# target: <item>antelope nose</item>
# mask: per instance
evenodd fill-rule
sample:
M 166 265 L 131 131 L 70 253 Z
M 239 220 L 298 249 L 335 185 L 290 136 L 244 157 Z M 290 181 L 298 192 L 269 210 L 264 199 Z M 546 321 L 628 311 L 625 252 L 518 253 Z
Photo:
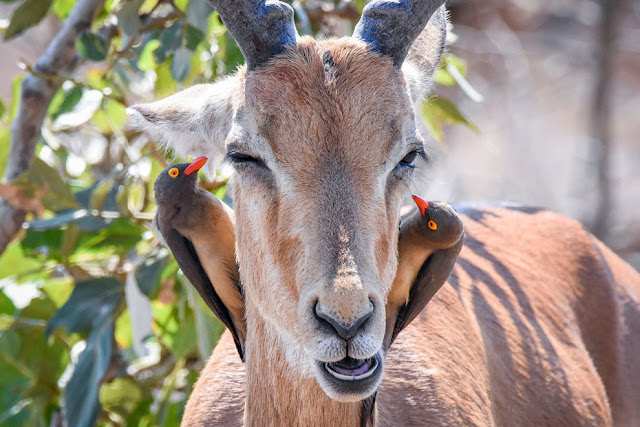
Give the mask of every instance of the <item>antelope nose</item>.
M 317 302 L 315 306 L 315 314 L 321 324 L 326 324 L 336 331 L 339 336 L 345 340 L 351 339 L 362 325 L 370 318 L 374 310 L 373 304 L 370 302 L 368 311 L 361 317 L 347 325 L 344 325 L 340 322 L 323 311 L 322 310 Z

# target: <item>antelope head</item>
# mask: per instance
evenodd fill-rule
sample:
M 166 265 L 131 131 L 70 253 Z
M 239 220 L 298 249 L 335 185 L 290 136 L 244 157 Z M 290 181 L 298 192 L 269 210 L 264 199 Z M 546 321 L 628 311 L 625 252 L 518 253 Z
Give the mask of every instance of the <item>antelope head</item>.
M 210 0 L 245 56 L 246 64 L 236 75 L 213 84 L 196 86 L 158 102 L 131 107 L 129 111 L 133 124 L 182 156 L 224 153 L 235 168 L 233 195 L 236 218 L 236 247 L 245 297 L 247 329 L 247 359 L 259 351 L 251 346 L 252 334 L 266 334 L 282 346 L 290 372 L 316 380 L 327 395 L 339 401 L 357 401 L 372 395 L 381 383 L 384 370 L 386 317 L 385 306 L 397 268 L 399 208 L 414 174 L 414 160 L 423 154 L 423 142 L 416 128 L 414 106 L 426 94 L 444 46 L 446 18 L 442 0 L 376 0 L 367 5 L 352 37 L 319 41 L 297 35 L 289 5 L 273 0 Z

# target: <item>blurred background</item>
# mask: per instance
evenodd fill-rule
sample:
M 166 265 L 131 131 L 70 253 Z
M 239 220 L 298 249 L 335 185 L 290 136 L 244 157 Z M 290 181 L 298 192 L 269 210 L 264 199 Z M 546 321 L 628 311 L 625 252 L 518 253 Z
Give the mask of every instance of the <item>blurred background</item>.
M 201 0 L 0 0 L 0 172 L 5 176 L 0 187 L 0 332 L 0 425 L 178 425 L 191 387 L 223 329 L 182 276 L 170 255 L 155 239 L 148 225 L 155 211 L 152 189 L 154 179 L 172 158 L 157 150 L 152 140 L 126 129 L 126 106 L 167 96 L 182 88 L 233 72 L 244 59 L 211 8 Z M 564 0 L 553 2 L 512 0 L 485 2 L 449 1 L 451 27 L 448 50 L 436 75 L 435 95 L 417 109 L 431 162 L 422 167 L 412 191 L 429 198 L 454 202 L 506 200 L 547 207 L 576 218 L 638 270 L 640 258 L 640 3 L 627 0 Z M 293 1 L 299 33 L 323 37 L 349 35 L 366 1 Z M 201 177 L 202 185 L 230 203 L 225 193 L 230 169 L 221 165 L 214 177 Z M 65 33 L 71 42 L 56 43 L 54 36 Z

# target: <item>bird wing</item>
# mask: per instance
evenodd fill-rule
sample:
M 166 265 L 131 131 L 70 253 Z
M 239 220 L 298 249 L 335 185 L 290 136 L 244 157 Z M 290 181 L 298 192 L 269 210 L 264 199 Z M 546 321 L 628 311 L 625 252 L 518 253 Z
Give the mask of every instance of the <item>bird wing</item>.
M 464 241 L 461 237 L 458 242 L 449 248 L 435 251 L 424 263 L 420 269 L 410 289 L 408 302 L 400 308 L 396 320 L 391 338 L 392 343 L 397 336 L 422 310 L 448 278 L 454 266 Z
M 160 217 L 156 217 L 157 226 L 165 240 L 167 245 L 173 254 L 179 266 L 187 278 L 196 289 L 207 305 L 229 330 L 232 334 L 240 357 L 244 362 L 244 355 L 243 346 L 240 341 L 238 333 L 228 310 L 216 292 L 210 280 L 203 267 L 195 249 L 191 241 L 181 234 L 174 228 L 163 224 Z

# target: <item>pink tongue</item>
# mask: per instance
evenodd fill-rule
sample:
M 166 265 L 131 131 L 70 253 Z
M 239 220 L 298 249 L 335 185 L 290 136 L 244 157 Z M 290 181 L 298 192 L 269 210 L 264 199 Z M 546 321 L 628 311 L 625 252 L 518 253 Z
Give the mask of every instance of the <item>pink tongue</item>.
M 357 376 L 362 375 L 369 371 L 370 367 L 370 363 L 367 361 L 362 361 L 362 364 L 352 369 L 348 369 L 343 367 L 341 367 L 335 364 L 330 367 L 336 372 L 343 375 L 350 376 Z

